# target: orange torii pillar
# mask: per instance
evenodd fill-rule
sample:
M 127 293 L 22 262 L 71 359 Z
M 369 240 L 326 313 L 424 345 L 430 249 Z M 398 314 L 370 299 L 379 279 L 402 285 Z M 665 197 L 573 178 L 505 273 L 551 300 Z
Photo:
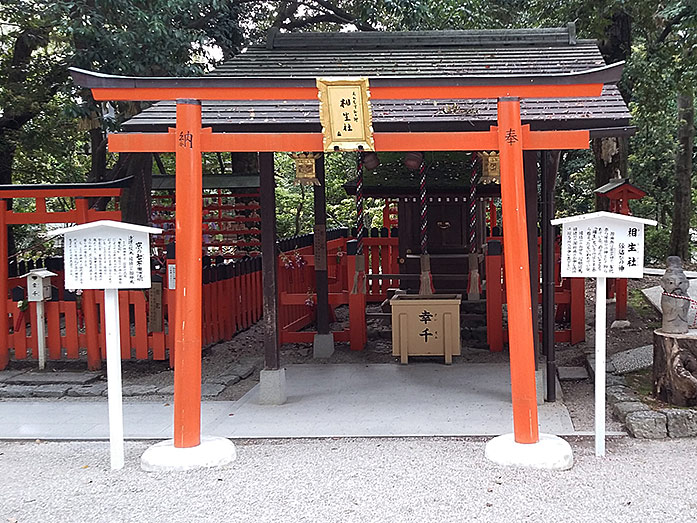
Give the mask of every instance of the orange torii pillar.
M 177 194 L 175 212 L 176 269 L 175 306 L 174 317 L 169 318 L 174 331 L 174 438 L 149 447 L 141 458 L 141 467 L 148 471 L 176 470 L 223 465 L 234 460 L 236 456 L 234 444 L 227 438 L 201 438 L 201 358 L 202 336 L 202 205 L 202 134 L 201 101 L 189 99 L 177 99 L 176 104 L 176 127 L 173 134 L 173 147 L 176 157 L 176 171 L 175 190 Z

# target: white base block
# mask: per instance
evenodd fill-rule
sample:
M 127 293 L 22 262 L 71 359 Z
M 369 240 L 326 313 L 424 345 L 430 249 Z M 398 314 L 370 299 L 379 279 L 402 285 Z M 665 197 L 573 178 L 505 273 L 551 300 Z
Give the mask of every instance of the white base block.
M 275 370 L 261 370 L 260 377 L 258 403 L 264 405 L 281 405 L 285 403 L 287 399 L 287 390 L 286 385 L 285 368 Z
M 202 436 L 200 444 L 196 447 L 184 448 L 175 448 L 173 440 L 166 440 L 149 447 L 143 454 L 141 458 L 141 466 L 142 470 L 150 472 L 179 471 L 222 466 L 230 463 L 236 459 L 235 445 L 229 439 L 218 437 L 210 437 Z
M 573 455 L 572 450 L 568 442 L 554 435 L 540 434 L 538 443 L 530 444 L 522 444 L 515 442 L 514 434 L 504 434 L 489 441 L 486 446 L 485 457 L 491 461 L 500 465 L 507 466 L 544 469 L 569 470 L 573 465 Z

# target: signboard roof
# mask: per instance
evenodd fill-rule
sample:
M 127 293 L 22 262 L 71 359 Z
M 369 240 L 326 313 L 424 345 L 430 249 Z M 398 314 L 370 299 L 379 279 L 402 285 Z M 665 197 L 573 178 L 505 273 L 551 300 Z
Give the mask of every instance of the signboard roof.
M 629 223 L 641 223 L 647 225 L 655 225 L 658 223 L 654 220 L 642 218 L 604 211 L 599 211 L 597 212 L 552 220 L 551 221 L 552 225 L 560 225 L 579 222 L 601 218 L 609 220 L 623 221 Z
M 140 232 L 154 234 L 158 234 L 162 233 L 162 229 L 139 225 L 108 220 L 100 220 L 70 227 L 53 230 L 46 233 L 50 236 L 56 236 L 69 233 L 80 232 L 84 232 L 93 229 L 97 232 L 101 228 L 109 228 L 132 232 Z

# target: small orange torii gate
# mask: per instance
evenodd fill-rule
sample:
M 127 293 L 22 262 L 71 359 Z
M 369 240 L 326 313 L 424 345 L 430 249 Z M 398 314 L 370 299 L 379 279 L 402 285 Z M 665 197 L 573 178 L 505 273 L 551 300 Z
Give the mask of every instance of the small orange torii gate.
M 8 312 L 8 232 L 7 225 L 30 224 L 75 223 L 81 224 L 102 219 L 121 221 L 121 212 L 118 207 L 114 210 L 97 210 L 89 207 L 88 198 L 120 198 L 123 186 L 131 182 L 131 177 L 107 182 L 67 184 L 0 185 L 0 258 L 6 260 L 0 264 L 0 318 L 5 318 L 4 323 L 0 323 L 0 370 L 4 369 L 9 361 L 9 346 L 7 322 Z M 88 369 L 100 369 L 102 361 L 98 341 L 96 297 L 96 290 L 86 290 L 83 295 L 83 307 L 86 321 L 87 355 Z M 47 206 L 47 199 L 61 197 L 75 199 L 75 208 L 61 211 L 48 211 Z M 35 210 L 30 212 L 16 212 L 8 208 L 8 201 L 17 198 L 28 198 L 34 200 Z
M 323 133 L 216 133 L 202 127 L 200 100 L 309 100 L 317 98 L 316 79 L 303 77 L 245 78 L 208 77 L 188 78 L 141 78 L 110 76 L 71 68 L 74 81 L 82 87 L 90 88 L 96 101 L 177 101 L 176 126 L 167 133 L 130 133 L 109 135 L 109 149 L 113 152 L 176 152 L 176 211 L 177 275 L 175 323 L 174 446 L 182 449 L 200 445 L 201 329 L 201 152 L 259 152 L 262 198 L 262 254 L 264 286 L 265 370 L 280 369 L 277 327 L 276 262 L 273 247 L 275 239 L 275 206 L 273 194 L 273 152 L 324 151 Z M 523 168 L 523 150 L 585 149 L 589 147 L 589 131 L 531 131 L 529 125 L 521 125 L 520 98 L 598 97 L 605 83 L 614 83 L 619 80 L 623 63 L 582 72 L 545 75 L 451 76 L 422 78 L 416 77 L 369 77 L 372 100 L 498 99 L 497 125 L 487 131 L 469 132 L 375 132 L 375 151 L 452 150 L 498 150 L 500 154 L 506 285 L 509 305 L 510 353 L 511 381 L 515 439 L 516 443 L 531 444 L 539 441 L 535 380 L 535 366 Z

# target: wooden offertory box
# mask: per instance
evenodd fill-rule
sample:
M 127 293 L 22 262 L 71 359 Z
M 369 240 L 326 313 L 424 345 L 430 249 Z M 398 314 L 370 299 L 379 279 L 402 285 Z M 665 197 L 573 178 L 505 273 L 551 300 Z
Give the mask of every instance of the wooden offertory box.
M 406 364 L 409 356 L 443 356 L 446 364 L 452 363 L 452 355 L 460 355 L 460 314 L 461 294 L 443 294 L 441 295 L 396 295 L 390 300 L 392 312 L 392 323 L 393 355 L 401 357 L 401 363 Z

